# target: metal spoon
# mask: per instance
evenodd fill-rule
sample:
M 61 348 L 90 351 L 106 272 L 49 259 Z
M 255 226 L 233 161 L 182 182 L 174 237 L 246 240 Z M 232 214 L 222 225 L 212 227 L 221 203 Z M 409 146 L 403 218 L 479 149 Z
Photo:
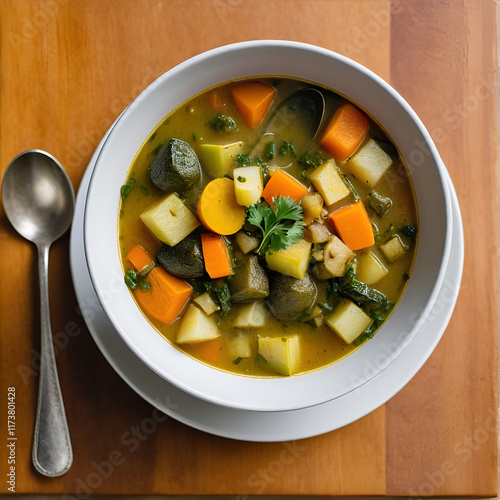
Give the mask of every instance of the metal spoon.
M 312 88 L 304 88 L 293 92 L 280 103 L 270 118 L 260 139 L 253 149 L 249 156 L 264 154 L 266 145 L 271 141 L 278 145 L 291 136 L 295 137 L 293 144 L 297 153 L 304 152 L 312 142 L 320 128 L 325 110 L 325 102 L 323 94 L 319 90 Z M 283 168 L 290 164 L 289 156 L 275 157 L 272 163 Z
M 70 226 L 73 216 L 75 200 L 73 188 L 66 173 L 58 161 L 49 153 L 39 150 L 28 150 L 15 157 L 8 166 L 3 177 L 2 190 L 3 203 L 7 217 L 17 232 L 37 246 L 40 289 L 41 333 L 41 347 L 39 389 L 32 455 L 33 464 L 41 474 L 54 477 L 64 474 L 72 466 L 73 454 L 57 372 L 54 354 L 50 321 L 48 289 L 48 273 L 49 251 L 51 244 L 65 233 Z

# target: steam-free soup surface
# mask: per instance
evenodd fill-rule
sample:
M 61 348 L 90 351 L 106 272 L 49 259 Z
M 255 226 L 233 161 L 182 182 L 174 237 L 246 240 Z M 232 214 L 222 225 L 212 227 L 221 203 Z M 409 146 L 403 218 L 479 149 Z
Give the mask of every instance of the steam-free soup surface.
M 120 251 L 126 281 L 140 309 L 163 338 L 193 358 L 219 369 L 250 376 L 273 376 L 294 375 L 318 369 L 342 359 L 372 337 L 399 301 L 409 279 L 417 245 L 417 211 L 411 180 L 394 144 L 365 112 L 331 90 L 289 78 L 264 78 L 228 83 L 199 94 L 175 109 L 154 129 L 137 154 L 122 187 L 118 222 Z M 301 88 L 313 91 L 295 93 Z

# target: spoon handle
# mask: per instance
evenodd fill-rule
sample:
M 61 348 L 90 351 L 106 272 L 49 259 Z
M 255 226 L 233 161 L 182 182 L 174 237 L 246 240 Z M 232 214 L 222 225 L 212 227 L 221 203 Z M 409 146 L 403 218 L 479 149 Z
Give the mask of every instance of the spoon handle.
M 32 455 L 32 460 L 35 468 L 42 474 L 46 476 L 56 477 L 66 473 L 72 464 L 73 454 L 63 401 L 59 383 L 52 339 L 49 308 L 48 275 L 49 245 L 39 245 L 38 250 L 38 263 L 40 287 L 41 339 L 40 372 L 38 398 Z

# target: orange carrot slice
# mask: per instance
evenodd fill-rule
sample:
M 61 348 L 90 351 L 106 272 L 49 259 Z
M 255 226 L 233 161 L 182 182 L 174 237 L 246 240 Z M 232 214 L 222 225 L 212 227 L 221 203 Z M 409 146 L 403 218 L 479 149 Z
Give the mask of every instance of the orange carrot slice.
M 333 156 L 336 161 L 344 161 L 351 156 L 364 139 L 369 129 L 369 121 L 365 115 L 356 107 L 350 103 L 346 103 L 337 110 L 329 124 L 320 142 L 321 146 L 329 152 Z
M 153 261 L 145 249 L 141 245 L 137 245 L 131 249 L 125 258 L 137 272 L 141 273 L 147 270 L 151 270 L 154 266 L 154 262 Z
M 372 246 L 375 243 L 372 225 L 368 217 L 365 207 L 361 200 L 359 200 L 353 204 L 347 206 L 332 213 L 329 218 L 334 225 L 337 232 L 344 243 L 348 247 L 352 250 L 356 250 Z
M 211 231 L 218 234 L 227 235 L 233 234 L 240 230 L 244 223 L 245 219 L 245 208 L 237 203 L 235 195 L 234 180 L 225 177 L 215 179 L 206 185 L 197 203 L 197 214 L 204 226 Z
M 140 288 L 135 289 L 135 297 L 142 310 L 151 318 L 166 324 L 172 323 L 180 314 L 191 295 L 192 291 L 192 287 L 183 280 L 170 274 L 164 269 L 160 267 L 155 267 L 148 275 L 145 281 L 150 285 L 150 289 L 146 291 Z
M 212 108 L 217 109 L 219 110 L 224 108 L 225 104 L 223 101 L 219 91 L 216 89 L 214 89 L 209 92 L 208 97 L 209 103 Z
M 289 197 L 299 203 L 302 197 L 303 196 L 308 193 L 308 189 L 293 177 L 281 170 L 277 170 L 271 177 L 267 183 L 262 193 L 262 197 L 268 202 L 270 206 L 275 207 L 271 199 L 281 196 Z
M 213 233 L 201 233 L 202 248 L 206 271 L 212 279 L 224 277 L 231 274 L 231 268 L 230 259 L 227 247 L 220 235 Z
M 231 93 L 236 107 L 242 118 L 249 127 L 254 128 L 258 126 L 269 109 L 274 98 L 275 91 L 270 85 L 257 81 L 244 81 L 235 84 L 231 89 Z

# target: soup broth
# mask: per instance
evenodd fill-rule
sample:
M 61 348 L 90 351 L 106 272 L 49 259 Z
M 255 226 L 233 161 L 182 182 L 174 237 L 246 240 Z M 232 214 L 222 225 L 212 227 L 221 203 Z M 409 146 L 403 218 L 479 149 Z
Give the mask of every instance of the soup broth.
M 144 315 L 164 339 L 198 361 L 239 375 L 269 377 L 299 374 L 325 367 L 344 358 L 373 336 L 401 298 L 412 270 L 417 244 L 417 206 L 410 178 L 394 144 L 371 117 L 336 92 L 304 81 L 276 77 L 229 82 L 195 96 L 171 112 L 150 134 L 135 157 L 122 187 L 118 226 L 119 244 L 125 279 Z M 262 215 L 262 227 L 274 217 L 280 202 L 287 203 L 293 217 L 279 221 L 272 241 L 287 248 L 265 247 L 266 233 L 254 221 Z M 181 234 L 163 236 L 160 220 L 169 209 L 171 217 L 183 218 L 184 209 L 190 213 L 181 222 Z M 213 211 L 229 196 L 232 200 L 217 218 Z M 158 300 L 164 277 L 167 291 L 165 297 Z M 285 173 L 273 189 L 269 181 Z M 162 251 L 167 257 L 167 269 L 160 263 Z M 184 171 L 174 168 L 180 156 Z M 202 266 L 196 277 L 192 277 L 196 266 Z M 206 197 L 212 194 L 204 206 L 200 197 Z M 171 248 L 182 250 L 176 254 L 173 258 Z M 164 311 L 177 303 L 177 310 Z M 231 221 L 237 229 L 226 229 Z M 257 172 L 262 186 L 253 176 Z M 185 242 L 196 241 L 194 248 Z

